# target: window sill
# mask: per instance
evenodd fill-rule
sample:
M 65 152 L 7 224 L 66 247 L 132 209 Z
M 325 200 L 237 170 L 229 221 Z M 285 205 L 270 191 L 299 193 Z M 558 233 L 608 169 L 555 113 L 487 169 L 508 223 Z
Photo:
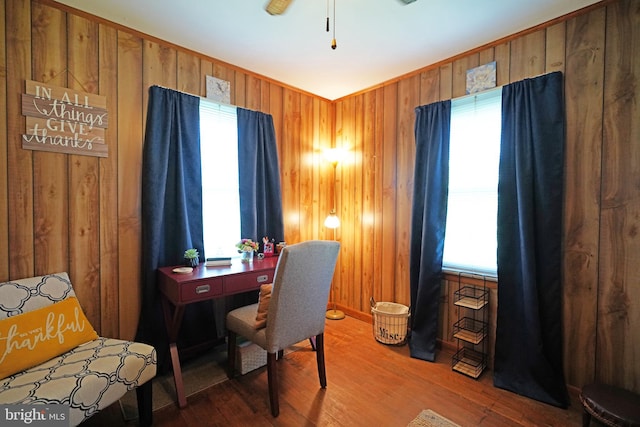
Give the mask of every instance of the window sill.
M 451 282 L 456 282 L 461 281 L 461 283 L 470 284 L 476 286 L 486 286 L 491 289 L 497 289 L 497 276 L 474 272 L 470 271 L 466 271 L 449 268 L 444 268 L 443 271 L 444 279 Z

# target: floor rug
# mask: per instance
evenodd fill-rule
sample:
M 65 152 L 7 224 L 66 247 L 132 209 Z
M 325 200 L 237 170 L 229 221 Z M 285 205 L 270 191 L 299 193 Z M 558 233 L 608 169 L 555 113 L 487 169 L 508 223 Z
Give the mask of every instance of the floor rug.
M 442 416 L 431 410 L 423 410 L 416 418 L 409 423 L 407 427 L 460 427 L 459 425 Z
M 209 351 L 201 356 L 182 365 L 182 371 L 185 394 L 187 397 L 228 379 L 224 368 L 226 361 L 226 352 L 216 351 Z M 154 378 L 152 386 L 153 406 L 153 411 L 177 403 L 173 374 L 171 371 L 167 373 Z M 123 417 L 127 421 L 137 419 L 138 417 L 136 394 L 135 390 L 131 390 L 124 395 L 120 400 L 120 404 Z
M 195 359 L 182 364 L 183 383 L 186 397 L 191 396 L 214 385 L 227 380 L 225 368 L 227 356 L 226 344 L 207 352 Z M 177 405 L 177 398 L 174 380 L 172 371 L 154 378 L 152 386 L 153 412 L 169 405 Z M 137 402 L 135 390 L 130 390 L 120 400 L 121 411 L 125 421 L 133 420 L 138 418 Z M 285 350 L 285 355 L 311 346 L 308 341 L 303 341 Z

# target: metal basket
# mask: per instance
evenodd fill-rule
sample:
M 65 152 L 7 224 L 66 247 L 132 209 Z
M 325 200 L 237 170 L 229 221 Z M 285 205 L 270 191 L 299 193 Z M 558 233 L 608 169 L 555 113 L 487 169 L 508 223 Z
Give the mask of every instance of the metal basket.
M 408 306 L 401 304 L 390 302 L 376 302 L 371 298 L 371 307 L 373 331 L 375 339 L 383 344 L 402 345 L 406 343 L 408 327 L 408 320 L 410 315 Z

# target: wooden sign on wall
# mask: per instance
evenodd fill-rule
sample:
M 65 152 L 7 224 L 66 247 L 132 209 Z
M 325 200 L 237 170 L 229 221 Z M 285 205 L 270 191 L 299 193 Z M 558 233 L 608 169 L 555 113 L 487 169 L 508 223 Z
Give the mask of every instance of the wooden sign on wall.
M 105 142 L 105 130 L 108 125 L 108 113 L 106 107 L 106 97 L 48 85 L 38 82 L 27 80 L 25 92 L 22 96 L 22 115 L 26 117 L 26 132 L 22 136 L 22 148 L 27 149 L 81 155 L 108 157 L 108 147 Z

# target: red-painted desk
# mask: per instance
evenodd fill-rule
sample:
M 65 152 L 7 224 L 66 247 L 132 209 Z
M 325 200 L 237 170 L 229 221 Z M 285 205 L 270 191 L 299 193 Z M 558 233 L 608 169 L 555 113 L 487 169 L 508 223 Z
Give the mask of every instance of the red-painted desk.
M 174 267 L 163 267 L 158 269 L 158 285 L 160 290 L 165 323 L 169 339 L 169 347 L 179 408 L 184 408 L 187 404 L 178 352 L 176 343 L 186 305 L 192 303 L 259 289 L 261 284 L 272 282 L 278 257 L 270 257 L 247 264 L 234 260 L 231 266 L 206 267 L 202 264 L 194 269 L 192 273 L 186 274 L 177 274 L 172 271 Z

